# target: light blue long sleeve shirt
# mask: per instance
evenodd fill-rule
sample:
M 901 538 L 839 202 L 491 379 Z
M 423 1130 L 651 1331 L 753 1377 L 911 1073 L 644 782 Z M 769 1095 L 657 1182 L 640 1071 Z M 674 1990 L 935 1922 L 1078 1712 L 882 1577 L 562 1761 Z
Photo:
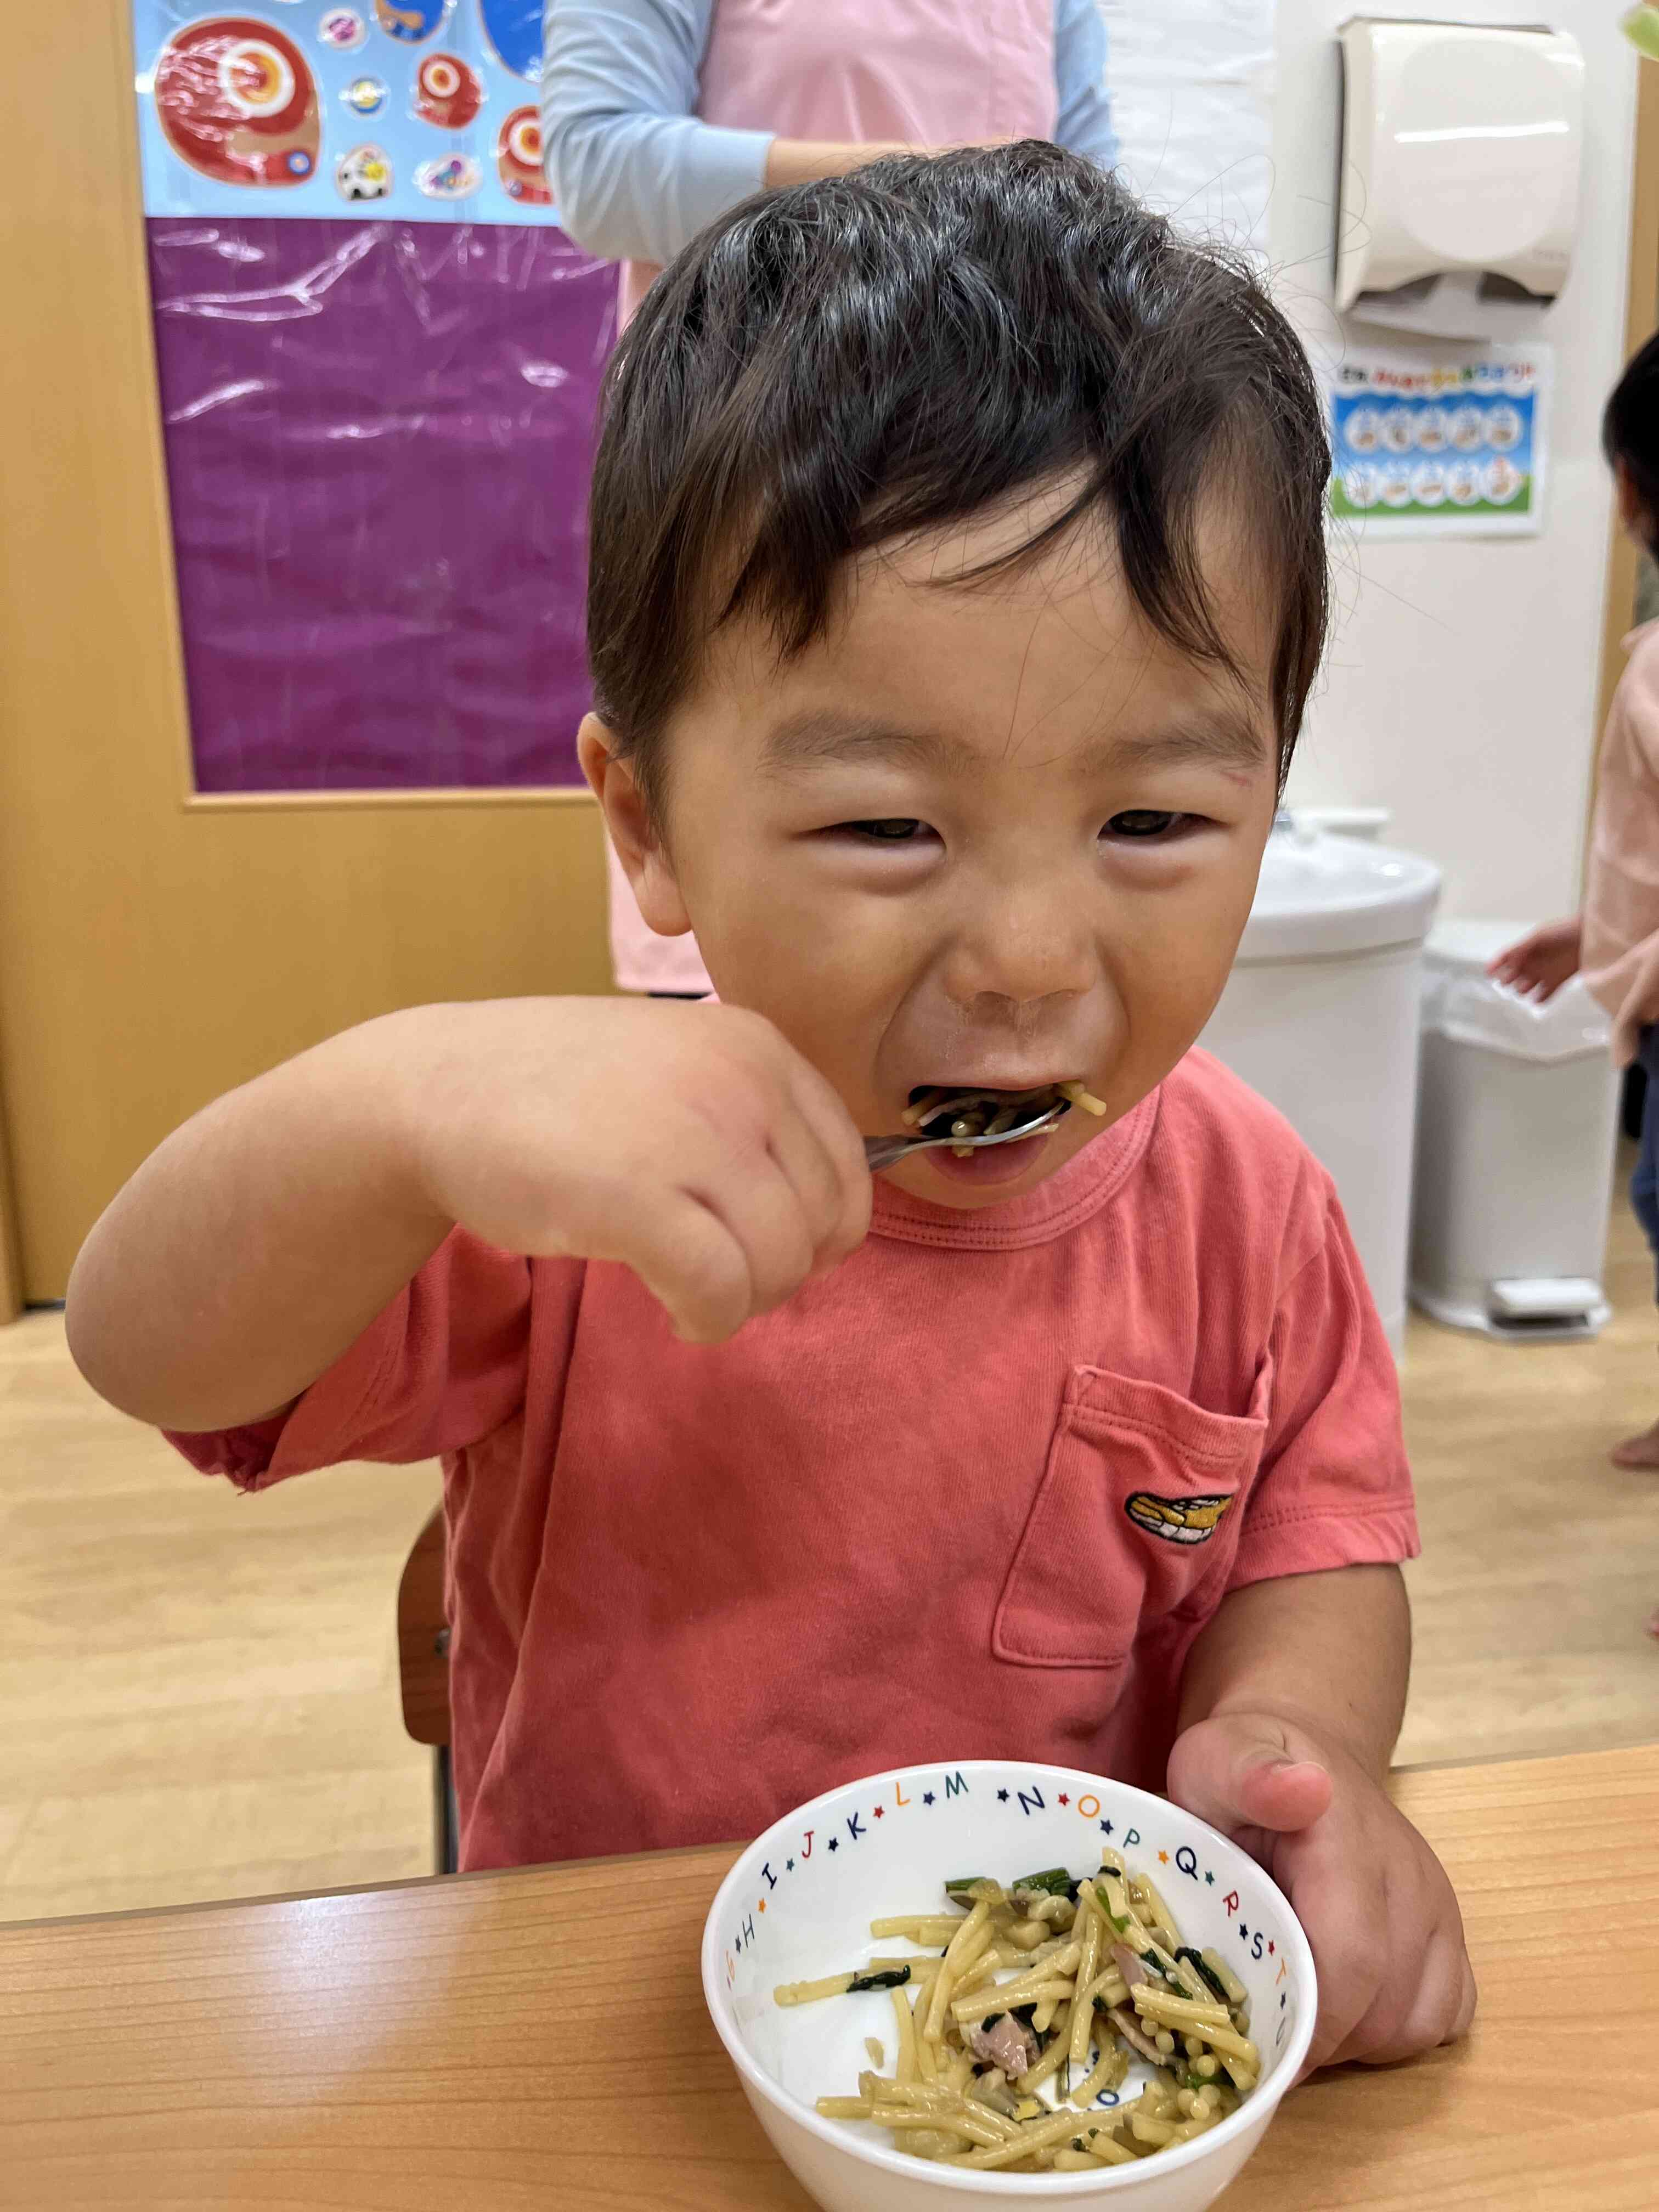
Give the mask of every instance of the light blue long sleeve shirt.
M 564 229 L 584 249 L 603 258 L 666 264 L 703 227 L 761 186 L 773 133 L 713 126 L 696 118 L 701 70 L 716 0 L 545 0 L 541 117 L 546 170 Z M 1105 82 L 1107 32 L 1094 0 L 1054 0 L 1054 62 L 1058 103 L 1056 143 L 1111 167 L 1116 153 Z

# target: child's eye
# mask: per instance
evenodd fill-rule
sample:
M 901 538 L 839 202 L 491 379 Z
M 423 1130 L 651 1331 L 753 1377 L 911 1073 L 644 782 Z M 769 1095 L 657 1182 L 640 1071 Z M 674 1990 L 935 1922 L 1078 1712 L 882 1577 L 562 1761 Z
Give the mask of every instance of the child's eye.
M 842 830 L 872 841 L 891 843 L 908 842 L 926 827 L 919 819 L 909 817 L 886 817 L 849 822 L 838 825 Z
M 1105 826 L 1105 834 L 1127 842 L 1146 842 L 1166 837 L 1172 832 L 1185 826 L 1191 817 L 1182 813 L 1166 810 L 1138 809 L 1121 811 L 1110 818 Z

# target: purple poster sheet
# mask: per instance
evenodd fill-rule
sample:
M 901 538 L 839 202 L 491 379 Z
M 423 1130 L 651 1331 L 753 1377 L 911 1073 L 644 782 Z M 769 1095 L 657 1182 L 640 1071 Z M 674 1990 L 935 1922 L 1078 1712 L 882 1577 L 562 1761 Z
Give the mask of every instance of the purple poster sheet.
M 550 228 L 151 218 L 149 258 L 197 788 L 203 793 L 577 783 L 574 732 L 589 700 L 582 641 L 586 493 L 599 382 L 614 336 L 616 275 Z

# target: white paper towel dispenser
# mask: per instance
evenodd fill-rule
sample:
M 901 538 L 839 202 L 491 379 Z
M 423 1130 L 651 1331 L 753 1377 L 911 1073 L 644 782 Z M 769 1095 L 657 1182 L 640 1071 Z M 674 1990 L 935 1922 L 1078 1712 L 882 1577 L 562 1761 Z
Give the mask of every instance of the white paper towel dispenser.
M 1536 337 L 1569 270 L 1577 219 L 1583 121 L 1583 58 L 1574 38 L 1549 29 L 1354 18 L 1341 28 L 1344 95 L 1336 280 L 1336 307 L 1368 322 L 1429 334 L 1474 338 Z

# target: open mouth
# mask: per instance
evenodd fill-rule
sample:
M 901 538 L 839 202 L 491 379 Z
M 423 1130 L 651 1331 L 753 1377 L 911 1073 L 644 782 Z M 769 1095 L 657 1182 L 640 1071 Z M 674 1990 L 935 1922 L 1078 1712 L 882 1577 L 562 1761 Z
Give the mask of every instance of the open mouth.
M 1012 1141 L 1015 1132 L 1057 1111 L 1064 1113 L 1074 1106 L 1099 1117 L 1109 1110 L 1079 1080 L 1068 1080 L 1019 1090 L 968 1086 L 920 1085 L 913 1089 L 901 1120 L 918 1137 L 954 1139 L 951 1150 L 958 1158 L 970 1156 L 983 1139 L 1007 1136 Z

